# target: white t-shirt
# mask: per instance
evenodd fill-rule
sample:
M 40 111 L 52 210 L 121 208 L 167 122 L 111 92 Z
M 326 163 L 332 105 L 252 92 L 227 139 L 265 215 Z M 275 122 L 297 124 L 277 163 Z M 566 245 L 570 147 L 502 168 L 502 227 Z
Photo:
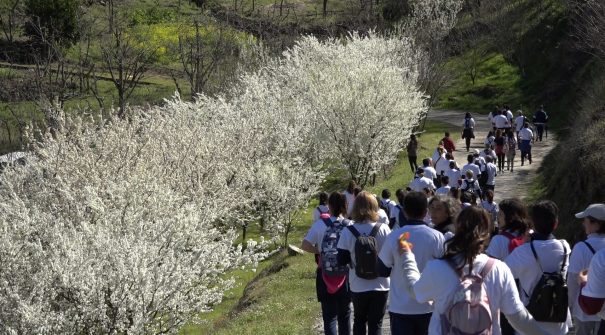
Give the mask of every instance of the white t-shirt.
M 446 172 L 446 176 L 450 177 L 449 178 L 449 185 L 451 185 L 454 187 L 459 187 L 459 183 L 458 182 L 461 178 L 462 173 L 461 172 L 459 169 L 448 169 Z
M 315 246 L 319 254 L 321 251 L 321 244 L 327 227 L 323 220 L 316 220 L 312 225 L 304 238 L 307 241 L 311 244 Z M 350 219 L 345 221 L 343 217 L 339 217 L 339 218 L 343 224 L 347 225 L 351 223 Z M 337 218 L 331 215 L 330 220 L 333 222 L 335 222 Z
M 497 156 L 494 150 L 491 150 L 491 149 L 486 152 L 485 148 L 484 150 L 481 151 L 479 156 L 485 160 L 486 157 L 492 157 L 492 161 L 495 162 L 497 158 Z
M 511 110 L 507 110 L 506 112 L 506 116 L 509 122 L 509 125 L 512 125 L 513 120 L 514 116 Z
M 429 327 L 429 334 L 442 334 L 440 318 L 448 309 L 459 284 L 459 277 L 445 260 L 433 260 L 428 262 L 420 278 L 415 284 L 413 288 L 416 298 L 420 302 L 434 301 L 434 308 Z M 492 335 L 501 335 L 499 317 L 500 311 L 506 315 L 514 315 L 525 309 L 519 298 L 512 274 L 505 264 L 496 260 L 491 270 L 484 279 L 492 317 Z M 479 273 L 487 261 L 488 257 L 483 254 L 476 256 L 473 266 L 473 273 Z M 468 266 L 463 266 L 463 273 L 468 274 Z
M 388 212 L 386 213 L 389 217 L 389 219 L 392 217 L 394 208 L 396 206 L 396 202 L 390 199 L 381 198 L 380 201 L 381 205 L 387 208 L 388 208 Z
M 533 138 L 533 132 L 528 128 L 523 128 L 523 129 L 519 131 L 519 135 L 518 136 L 520 140 L 532 140 Z
M 570 258 L 570 264 L 568 270 L 568 281 L 567 281 L 571 293 L 573 285 L 573 291 L 578 293 L 574 296 L 570 296 L 569 302 L 572 313 L 572 315 L 582 321 L 598 321 L 601 319 L 597 316 L 586 315 L 578 305 L 579 288 L 577 281 L 578 274 L 584 270 L 589 268 L 590 262 L 594 255 L 587 245 L 583 242 L 578 242 L 573 248 Z M 605 249 L 605 235 L 594 234 L 590 234 L 586 240 L 593 248 L 596 252 Z
M 598 298 L 605 298 L 605 250 L 601 250 L 596 253 L 592 259 L 589 267 L 588 276 L 588 280 L 586 286 L 582 289 L 581 294 L 587 297 Z M 601 319 L 605 319 L 605 308 L 602 308 L 598 315 Z
M 344 191 L 343 193 L 345 196 L 347 204 L 347 214 L 350 218 L 350 216 L 352 212 L 353 206 L 355 199 L 355 195 L 352 193 L 347 192 L 349 191 Z
M 422 177 L 420 178 L 415 178 L 409 185 L 410 188 L 414 191 L 419 192 L 423 192 L 425 188 L 429 188 L 429 189 L 433 190 L 436 188 L 433 182 L 433 180 L 426 177 Z
M 378 277 L 378 278 L 369 280 L 357 277 L 354 267 L 355 261 L 355 245 L 356 239 L 349 229 L 344 229 L 341 233 L 337 247 L 338 249 L 349 250 L 351 257 L 351 267 L 349 271 L 349 282 L 351 291 L 357 293 L 371 291 L 389 291 L 389 278 Z M 377 242 L 378 254 L 386 241 L 388 235 L 391 231 L 387 224 L 382 224 L 375 237 Z M 354 226 L 360 234 L 368 236 L 376 223 L 365 222 L 363 223 L 355 223 Z
M 379 218 L 378 222 L 381 223 L 389 225 L 389 219 L 387 213 L 383 209 L 379 208 L 378 211 Z
M 497 217 L 499 212 L 499 208 L 498 204 L 494 202 L 490 203 L 489 201 L 485 200 L 481 202 L 481 204 L 482 208 L 486 210 L 491 215 L 492 221 L 497 227 Z
M 499 234 L 492 237 L 489 244 L 488 248 L 486 250 L 486 254 L 490 255 L 490 256 L 504 261 L 509 255 L 509 249 L 510 239 L 502 234 Z M 518 233 L 511 232 L 512 235 L 518 236 Z
M 495 178 L 497 174 L 497 170 L 496 166 L 492 163 L 487 163 L 486 165 L 486 169 L 488 176 L 488 178 L 486 184 L 489 185 L 495 185 Z
M 441 173 L 441 171 L 445 171 L 449 170 L 449 166 L 450 162 L 449 160 L 445 158 L 445 155 L 441 155 L 435 162 L 435 166 L 436 174 L 439 176 Z
M 464 175 L 467 173 L 465 172 L 469 170 L 473 171 L 473 178 L 478 178 L 478 177 L 481 173 L 479 166 L 473 163 L 469 163 L 465 165 L 464 165 L 461 171 L 461 174 Z
M 525 117 L 523 116 L 518 116 L 515 120 L 516 130 L 517 132 L 521 130 L 522 129 L 525 122 Z
M 444 185 L 436 190 L 436 194 L 441 195 L 448 195 L 451 189 L 452 188 L 448 185 Z
M 437 176 L 436 170 L 432 167 L 428 166 L 423 166 L 422 168 L 424 171 L 424 177 L 428 178 L 432 180 Z
M 320 216 L 322 212 L 323 213 L 329 213 L 329 209 L 328 206 L 324 205 L 320 205 L 314 209 L 313 212 L 313 222 L 315 222 L 320 219 Z M 321 211 L 321 212 L 320 214 L 320 209 Z M 319 207 L 319 211 L 318 209 Z
M 496 128 L 506 128 L 510 127 L 510 125 L 509 121 L 506 116 L 502 115 L 498 115 L 493 118 L 493 123 L 494 123 Z
M 391 275 L 390 296 L 389 311 L 394 313 L 407 315 L 414 314 L 424 314 L 432 312 L 432 306 L 427 302 L 420 304 L 407 293 L 403 268 L 403 259 L 399 252 L 399 236 L 405 232 L 409 232 L 410 236 L 408 240 L 414 245 L 414 253 L 419 271 L 423 271 L 427 262 L 440 257 L 443 255 L 444 238 L 442 234 L 434 229 L 430 228 L 424 224 L 409 224 L 404 227 L 392 231 L 381 251 L 379 257 L 386 266 L 391 268 Z
M 509 266 L 514 277 L 519 279 L 519 287 L 521 299 L 524 305 L 528 305 L 531 294 L 541 277 L 543 272 L 560 272 L 563 261 L 567 264 L 561 273 L 565 278 L 569 262 L 567 258 L 570 252 L 570 248 L 567 242 L 563 240 L 549 239 L 551 240 L 536 240 L 532 242 L 540 261 L 541 269 L 531 251 L 530 241 L 518 247 L 505 259 L 505 263 Z M 559 323 L 549 322 L 537 322 L 539 326 L 550 334 L 559 334 L 563 335 L 567 333 L 568 328 L 572 326 L 570 313 L 568 313 L 567 321 Z M 564 245 L 567 252 L 564 256 Z
M 485 145 L 489 145 L 490 147 L 494 147 L 495 143 L 495 136 L 491 135 L 493 136 L 489 136 L 485 139 L 484 143 Z

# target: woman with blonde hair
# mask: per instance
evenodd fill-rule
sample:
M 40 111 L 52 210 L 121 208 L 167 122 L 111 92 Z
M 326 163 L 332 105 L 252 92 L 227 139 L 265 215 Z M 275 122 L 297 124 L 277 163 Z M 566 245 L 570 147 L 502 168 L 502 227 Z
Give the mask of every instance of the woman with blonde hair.
M 374 195 L 362 190 L 355 199 L 351 215 L 354 224 L 349 226 L 342 232 L 337 246 L 338 250 L 338 265 L 345 265 L 350 264 L 349 281 L 354 310 L 353 335 L 366 334 L 366 325 L 369 334 L 381 334 L 382 321 L 384 316 L 390 284 L 389 278 L 379 277 L 376 268 L 376 259 L 390 232 L 388 224 L 379 224 L 378 203 Z

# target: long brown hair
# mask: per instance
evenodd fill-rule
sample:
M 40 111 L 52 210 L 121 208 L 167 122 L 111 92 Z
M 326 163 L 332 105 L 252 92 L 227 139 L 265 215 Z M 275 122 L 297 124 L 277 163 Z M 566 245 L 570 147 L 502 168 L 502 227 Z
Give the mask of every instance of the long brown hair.
M 476 256 L 482 253 L 485 249 L 489 242 L 490 234 L 490 218 L 488 213 L 482 208 L 475 206 L 469 206 L 464 209 L 457 215 L 455 228 L 456 234 L 451 239 L 446 242 L 446 249 L 443 259 L 450 259 L 460 254 L 464 257 L 465 263 L 471 267 Z
M 505 199 L 500 202 L 499 205 L 500 212 L 504 214 L 505 223 L 504 227 L 499 227 L 503 230 L 511 230 L 520 234 L 525 234 L 531 227 L 531 222 L 530 222 L 527 208 L 520 199 L 513 198 Z

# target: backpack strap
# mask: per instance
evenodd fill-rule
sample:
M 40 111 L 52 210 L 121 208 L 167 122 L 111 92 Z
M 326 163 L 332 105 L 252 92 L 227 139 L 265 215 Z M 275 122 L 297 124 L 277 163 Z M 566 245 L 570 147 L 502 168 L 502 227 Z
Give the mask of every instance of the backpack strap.
M 533 253 L 534 257 L 540 268 L 541 272 L 545 273 L 544 272 L 544 270 L 542 268 L 540 261 L 533 245 L 533 241 L 530 241 L 530 245 L 532 253 Z
M 582 241 L 589 249 L 592 253 L 593 255 L 597 253 L 596 252 L 592 245 L 585 240 L 583 241 Z
M 485 278 L 485 276 L 487 276 L 493 267 L 495 263 L 495 259 L 491 257 L 489 257 L 487 261 L 483 267 L 480 273 L 481 278 Z
M 567 265 L 568 257 L 569 259 L 569 254 L 565 245 L 563 242 L 564 241 L 560 241 L 563 248 L 564 253 L 563 257 L 564 255 L 563 263 L 562 263 L 560 272 L 563 273 L 564 270 Z
M 329 219 L 331 218 L 322 218 L 322 220 L 328 228 L 331 228 L 333 226 L 333 222 Z
M 351 225 L 347 226 L 347 227 L 352 234 L 353 234 L 355 238 L 359 238 L 360 237 L 360 233 L 359 232 L 353 225 Z
M 568 255 L 567 249 L 562 241 L 560 241 L 564 251 L 563 260 L 560 271 L 562 273 L 567 265 L 567 262 L 569 254 Z M 534 256 L 542 272 L 544 273 L 537 254 L 533 245 L 533 241 L 531 241 L 530 244 L 531 249 Z
M 376 236 L 379 230 L 382 223 L 379 222 L 375 224 L 370 233 L 369 236 L 374 237 Z

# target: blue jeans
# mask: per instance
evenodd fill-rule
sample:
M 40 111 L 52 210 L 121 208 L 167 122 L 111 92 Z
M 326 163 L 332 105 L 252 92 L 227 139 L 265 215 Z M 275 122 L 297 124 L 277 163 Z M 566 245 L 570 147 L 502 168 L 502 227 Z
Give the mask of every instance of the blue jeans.
M 415 315 L 406 315 L 390 312 L 390 319 L 391 333 L 394 335 L 401 335 L 405 334 L 416 335 L 427 335 L 428 333 L 429 325 L 432 313 Z
M 351 301 L 349 295 L 339 297 L 337 296 L 328 298 L 321 301 L 322 315 L 324 326 L 324 335 L 350 335 L 350 318 L 351 312 L 350 303 Z M 337 329 L 337 324 L 338 326 L 338 332 Z
M 372 335 L 382 335 L 382 323 L 386 307 L 388 295 L 389 291 L 367 291 L 369 292 L 352 293 L 352 298 L 354 309 L 354 318 L 353 335 L 366 335 L 366 324 L 367 326 L 367 334 Z

